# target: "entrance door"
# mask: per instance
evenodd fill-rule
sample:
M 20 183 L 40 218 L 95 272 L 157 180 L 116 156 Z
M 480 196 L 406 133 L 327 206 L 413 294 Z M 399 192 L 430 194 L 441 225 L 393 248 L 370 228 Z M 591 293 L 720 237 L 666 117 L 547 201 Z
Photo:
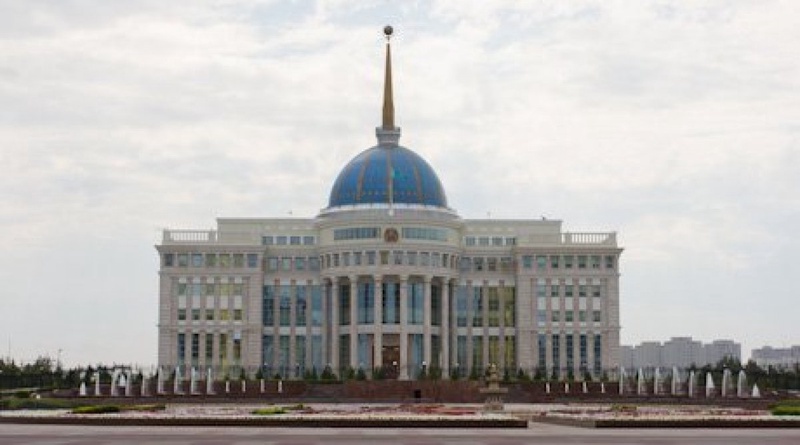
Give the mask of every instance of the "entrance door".
M 399 375 L 400 358 L 399 335 L 395 334 L 387 334 L 383 336 L 382 357 L 382 363 L 381 365 L 386 379 L 397 379 Z

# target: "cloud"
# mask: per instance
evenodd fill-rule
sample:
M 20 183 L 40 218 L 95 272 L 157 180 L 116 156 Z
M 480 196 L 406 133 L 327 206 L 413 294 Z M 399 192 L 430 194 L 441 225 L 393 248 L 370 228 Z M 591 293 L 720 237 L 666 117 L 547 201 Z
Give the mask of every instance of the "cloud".
M 91 255 L 73 257 L 69 250 L 83 245 L 94 254 L 137 259 L 102 271 L 115 281 L 142 280 L 147 286 L 115 293 L 120 300 L 142 299 L 155 308 L 154 245 L 161 227 L 212 227 L 216 216 L 312 216 L 326 204 L 329 188 L 342 165 L 374 142 L 373 127 L 379 123 L 383 38 L 379 29 L 388 22 L 398 30 L 394 38 L 396 108 L 404 143 L 427 159 L 440 175 L 451 203 L 464 217 L 540 217 L 563 219 L 567 230 L 618 230 L 625 249 L 623 316 L 627 338 L 692 334 L 672 331 L 671 296 L 726 287 L 698 316 L 716 317 L 712 309 L 726 303 L 745 307 L 756 291 L 776 295 L 775 304 L 790 304 L 788 297 L 800 289 L 774 271 L 794 274 L 794 223 L 800 215 L 798 135 L 800 64 L 794 54 L 799 32 L 792 19 L 799 11 L 796 2 L 509 2 L 204 1 L 176 4 L 144 0 L 133 2 L 5 2 L 0 8 L 0 174 L 0 243 L 30 263 L 22 269 L 10 261 L 3 267 L 17 311 L 34 311 L 24 296 L 34 290 L 43 300 L 60 293 L 58 281 L 12 278 L 35 276 L 36 264 L 48 261 L 71 265 L 71 275 L 93 266 Z M 155 343 L 137 342 L 134 361 L 154 360 Z M 0 321 L 16 339 L 25 327 L 6 311 Z M 107 291 L 86 287 L 84 306 L 95 307 Z M 752 341 L 772 341 L 777 337 L 759 334 L 760 324 L 741 334 Z M 732 310 L 719 325 L 747 325 L 748 319 Z M 665 315 L 648 326 L 624 321 L 646 316 L 640 311 Z M 69 331 L 67 322 L 41 313 L 41 322 Z M 772 325 L 791 326 L 787 314 L 776 313 Z M 759 275 L 770 276 L 774 284 L 753 286 Z M 28 349 L 48 343 L 32 337 Z M 688 279 L 697 285 L 689 290 L 680 283 Z M 139 319 L 127 323 L 140 333 Z

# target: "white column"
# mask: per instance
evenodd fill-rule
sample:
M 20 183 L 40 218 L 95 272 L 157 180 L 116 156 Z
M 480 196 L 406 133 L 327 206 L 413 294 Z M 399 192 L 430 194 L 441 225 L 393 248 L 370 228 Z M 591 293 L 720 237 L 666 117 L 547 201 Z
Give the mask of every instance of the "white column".
M 357 308 L 358 301 L 357 300 L 358 285 L 357 280 L 358 276 L 350 276 L 350 325 L 349 329 L 350 339 L 350 362 L 349 366 L 353 367 L 354 369 L 358 369 L 359 365 L 358 360 L 358 353 L 357 330 L 358 322 L 357 317 L 358 313 Z
M 424 304 L 423 315 L 423 359 L 429 370 L 431 365 L 431 324 L 432 320 L 431 313 L 431 280 L 432 280 L 431 276 L 424 276 L 423 297 Z
M 442 287 L 441 298 L 441 307 L 442 319 L 440 325 L 441 357 L 442 357 L 442 375 L 443 379 L 449 379 L 450 373 L 449 374 L 451 360 L 449 347 L 450 345 L 450 307 L 449 303 L 450 295 L 450 285 L 449 280 L 445 279 Z
M 383 362 L 382 357 L 382 303 L 384 297 L 382 291 L 382 276 L 378 275 L 373 277 L 375 289 L 374 292 L 375 296 L 374 319 L 374 331 L 373 344 L 374 348 L 373 353 L 373 369 L 377 367 L 382 366 Z
M 408 276 L 400 276 L 400 337 L 399 341 L 400 353 L 399 374 L 398 378 L 401 380 L 409 380 L 408 369 L 408 335 L 407 331 L 408 317 Z
M 330 342 L 330 350 L 328 353 L 329 362 L 333 368 L 332 371 L 338 375 L 340 366 L 339 361 L 339 291 L 338 278 L 331 279 L 330 300 L 330 306 L 331 320 L 329 328 Z

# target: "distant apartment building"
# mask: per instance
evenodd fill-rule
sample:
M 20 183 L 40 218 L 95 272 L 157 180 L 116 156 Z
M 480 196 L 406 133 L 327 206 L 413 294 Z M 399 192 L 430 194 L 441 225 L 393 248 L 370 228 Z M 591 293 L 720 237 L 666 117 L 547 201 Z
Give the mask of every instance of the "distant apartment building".
M 752 350 L 751 357 L 757 365 L 763 368 L 770 366 L 781 368 L 786 368 L 793 367 L 800 364 L 800 345 L 795 345 L 785 348 L 775 348 L 768 346 Z
M 690 337 L 674 337 L 662 344 L 658 342 L 644 342 L 635 346 L 621 346 L 620 352 L 622 365 L 629 368 L 670 367 L 688 368 L 692 365 L 698 366 L 713 365 L 726 358 L 741 360 L 741 345 L 731 340 L 715 340 L 710 343 L 705 344 Z

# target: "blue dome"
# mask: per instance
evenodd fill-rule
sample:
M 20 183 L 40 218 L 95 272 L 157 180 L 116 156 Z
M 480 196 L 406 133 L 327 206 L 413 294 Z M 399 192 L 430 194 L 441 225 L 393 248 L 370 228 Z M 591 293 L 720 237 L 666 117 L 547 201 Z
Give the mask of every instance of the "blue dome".
M 391 190 L 393 204 L 411 204 L 435 206 L 447 208 L 447 202 L 444 190 L 435 172 L 427 162 L 414 152 L 404 147 L 396 145 L 378 145 L 364 151 L 349 162 L 339 174 L 332 188 L 329 200 L 329 207 L 364 204 L 389 204 L 389 195 Z

